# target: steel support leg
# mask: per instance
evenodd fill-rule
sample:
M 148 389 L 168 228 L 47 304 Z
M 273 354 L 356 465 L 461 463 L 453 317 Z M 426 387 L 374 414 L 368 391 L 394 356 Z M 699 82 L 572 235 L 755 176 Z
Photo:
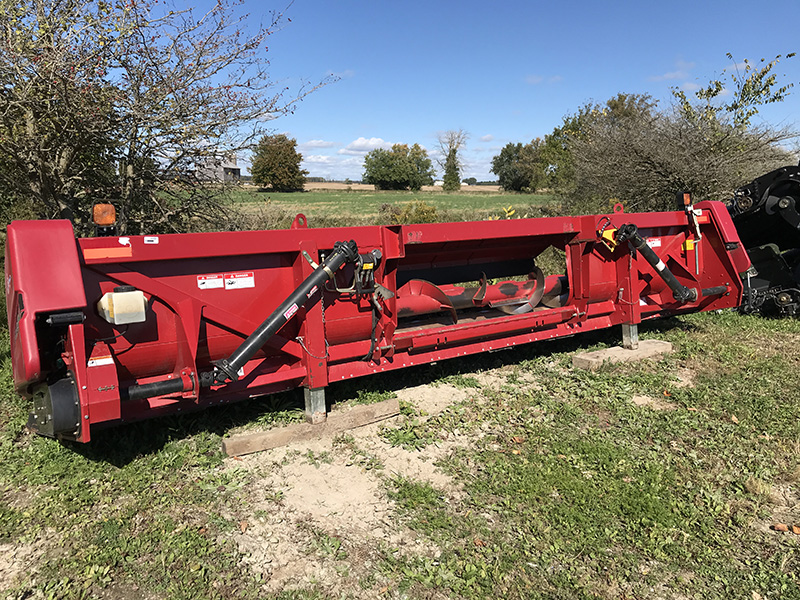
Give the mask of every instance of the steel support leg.
M 325 395 L 325 388 L 319 388 L 313 389 L 309 388 L 304 388 L 305 406 L 305 413 L 306 421 L 313 424 L 324 423 L 327 418 L 327 411 Z
M 638 331 L 638 324 L 622 324 L 622 328 L 623 346 L 625 349 L 634 350 L 638 349 L 639 342 Z

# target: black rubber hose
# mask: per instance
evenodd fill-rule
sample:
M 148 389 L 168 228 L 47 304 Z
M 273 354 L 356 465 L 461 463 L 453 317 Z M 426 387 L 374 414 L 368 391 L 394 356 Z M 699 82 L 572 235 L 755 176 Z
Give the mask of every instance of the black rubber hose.
M 315 286 L 321 291 L 325 280 L 333 278 L 334 274 L 343 264 L 355 262 L 358 258 L 358 248 L 354 240 L 347 242 L 337 242 L 331 254 L 300 285 L 228 358 L 215 362 L 215 381 L 219 383 L 238 380 L 238 371 L 291 319 L 293 315 L 313 297 Z M 204 377 L 201 382 L 207 382 Z
M 656 271 L 662 279 L 672 291 L 674 299 L 681 303 L 685 303 L 697 300 L 698 295 L 696 290 L 688 288 L 680 283 L 655 252 L 645 241 L 638 232 L 638 228 L 633 224 L 625 224 L 618 229 L 616 233 L 616 242 L 621 243 L 627 241 L 635 248 Z
M 709 288 L 705 288 L 701 290 L 701 295 L 704 297 L 726 294 L 729 290 L 729 287 L 726 285 L 720 285 L 722 286 L 717 286 Z
M 121 400 L 125 401 L 130 400 L 138 400 L 160 396 L 184 391 L 184 382 L 179 376 L 177 378 L 139 385 L 130 386 L 121 390 Z

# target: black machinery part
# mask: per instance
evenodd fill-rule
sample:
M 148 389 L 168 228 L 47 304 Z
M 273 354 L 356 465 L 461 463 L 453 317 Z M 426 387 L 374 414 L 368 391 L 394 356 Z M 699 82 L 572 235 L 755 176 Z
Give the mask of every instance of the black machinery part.
M 786 166 L 770 172 L 737 189 L 727 205 L 740 238 L 750 258 L 752 266 L 744 277 L 744 290 L 741 312 L 758 312 L 783 316 L 792 316 L 800 312 L 800 166 Z
M 28 424 L 29 428 L 45 436 L 72 439 L 79 437 L 81 425 L 80 402 L 76 384 L 72 376 L 69 374 L 48 384 L 41 384 L 33 390 L 33 405 Z

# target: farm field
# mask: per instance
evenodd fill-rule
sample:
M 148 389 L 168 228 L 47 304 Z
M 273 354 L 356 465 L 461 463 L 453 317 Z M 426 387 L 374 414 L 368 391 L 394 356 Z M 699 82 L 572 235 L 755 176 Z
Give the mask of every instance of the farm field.
M 397 397 L 401 416 L 347 433 L 238 458 L 224 456 L 220 442 L 233 434 L 276 427 L 303 420 L 303 393 L 296 391 L 188 415 L 176 416 L 96 432 L 88 445 L 67 444 L 29 434 L 25 427 L 29 407 L 13 391 L 7 327 L 0 326 L 0 599 L 47 598 L 149 599 L 196 598 L 310 600 L 368 599 L 695 598 L 800 599 L 800 320 L 761 318 L 725 310 L 641 324 L 640 337 L 671 341 L 675 352 L 659 361 L 608 365 L 593 373 L 572 367 L 572 354 L 621 344 L 620 330 L 602 331 L 330 385 L 328 394 L 336 410 Z M 501 205 L 530 206 L 537 202 L 523 196 L 497 195 Z M 319 219 L 334 218 L 321 206 L 330 192 L 307 192 L 302 198 L 320 197 Z
M 446 193 L 428 186 L 419 192 L 401 191 L 375 191 L 373 186 L 359 185 L 330 184 L 307 184 L 305 192 L 281 193 L 262 191 L 250 186 L 244 186 L 233 192 L 232 198 L 234 205 L 249 213 L 268 212 L 277 209 L 286 213 L 303 213 L 308 217 L 310 226 L 315 226 L 315 222 L 327 224 L 332 220 L 339 224 L 353 223 L 374 224 L 380 219 L 382 205 L 394 205 L 400 208 L 411 203 L 424 203 L 435 208 L 438 220 L 459 220 L 495 218 L 505 217 L 505 209 L 512 207 L 524 216 L 532 208 L 554 204 L 553 196 L 542 194 L 501 193 L 495 186 L 464 186 L 464 192 Z

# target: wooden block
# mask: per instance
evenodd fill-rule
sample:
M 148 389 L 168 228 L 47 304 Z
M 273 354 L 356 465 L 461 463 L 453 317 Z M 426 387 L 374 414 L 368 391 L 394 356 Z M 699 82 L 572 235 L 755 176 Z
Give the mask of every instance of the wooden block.
M 222 449 L 228 456 L 237 456 L 284 446 L 292 443 L 322 438 L 396 416 L 400 413 L 399 400 L 395 398 L 378 403 L 355 406 L 349 409 L 331 412 L 326 421 L 320 424 L 299 423 L 263 432 L 239 434 L 223 440 Z

